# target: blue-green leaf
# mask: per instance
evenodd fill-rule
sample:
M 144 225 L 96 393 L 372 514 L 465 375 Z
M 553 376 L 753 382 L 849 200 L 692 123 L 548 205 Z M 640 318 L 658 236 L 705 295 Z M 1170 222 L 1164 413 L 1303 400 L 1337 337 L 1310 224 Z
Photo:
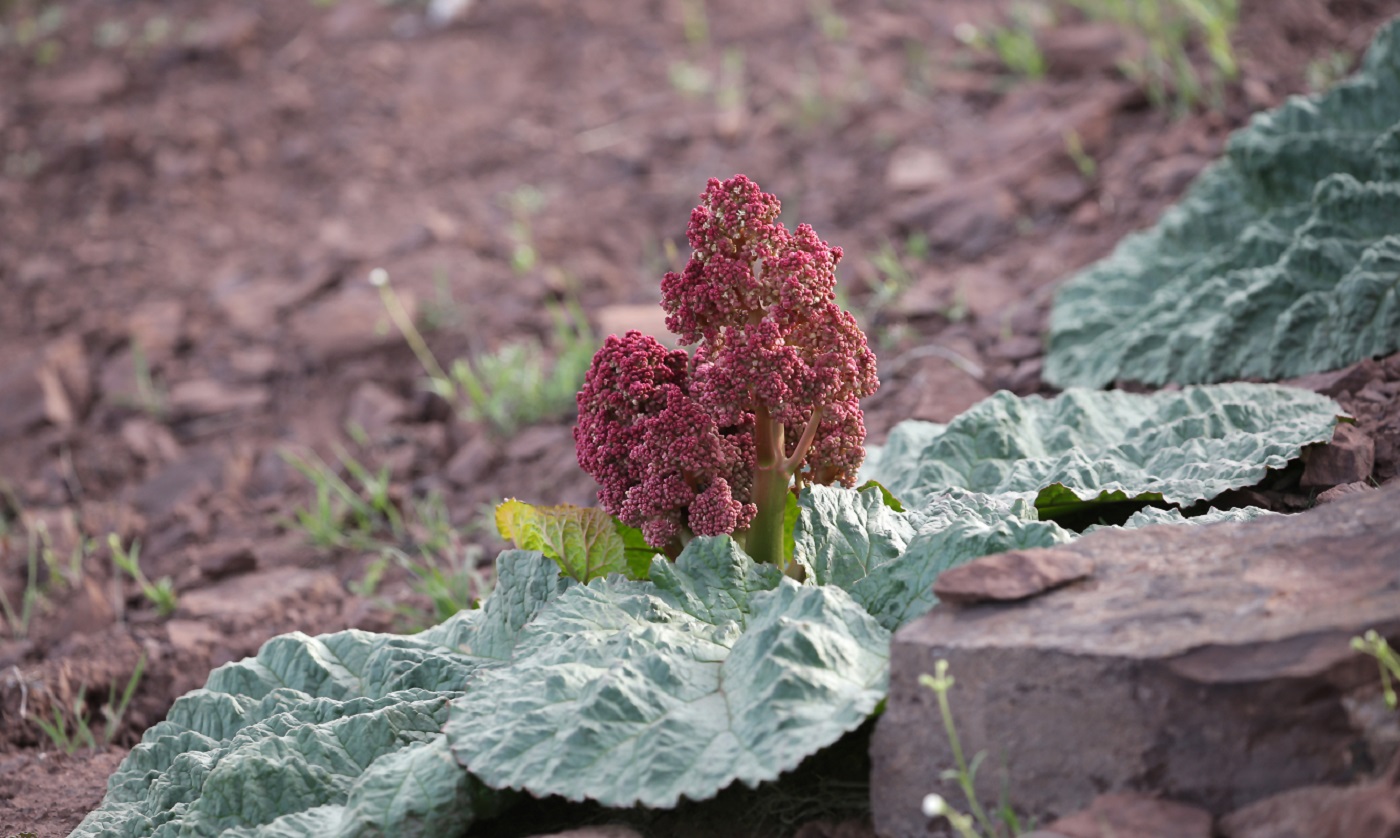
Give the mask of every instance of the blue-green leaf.
M 1095 530 L 1112 528 L 1135 529 L 1150 526 L 1178 524 L 1203 525 L 1225 522 L 1243 522 L 1279 514 L 1262 508 L 1248 507 L 1223 510 L 1209 510 L 1203 514 L 1187 518 L 1179 510 L 1148 507 L 1135 513 L 1118 527 L 1095 525 L 1085 528 L 1084 534 Z
M 1074 506 L 1129 499 L 1189 505 L 1232 489 L 1256 484 L 1271 469 L 1282 468 L 1308 444 L 1329 440 L 1340 409 L 1331 399 L 1303 390 L 1275 385 L 1232 383 L 1139 395 L 1118 391 L 1070 390 L 1053 399 L 1019 398 L 1003 391 L 978 403 L 940 430 L 926 423 L 897 426 L 873 469 L 864 469 L 861 477 L 879 480 L 914 509 L 945 489 L 958 488 L 986 494 L 1014 494 L 1034 499 L 1045 517 L 1073 510 Z M 900 456 L 891 456 L 889 448 L 899 444 Z
M 441 835 L 462 833 L 476 818 L 493 814 L 498 795 L 464 772 L 450 756 L 441 729 L 448 716 L 449 702 L 462 694 L 473 672 L 511 657 L 521 630 L 573 583 L 561 577 L 556 566 L 537 552 L 507 551 L 498 559 L 498 588 L 480 610 L 464 612 L 416 636 L 380 635 L 351 630 L 314 638 L 296 633 L 273 638 L 252 658 L 215 669 L 204 688 L 178 698 L 164 721 L 150 728 L 111 778 L 105 802 L 76 829 L 74 836 L 256 835 L 261 836 Z
M 1262 114 L 1230 138 L 1225 158 L 1208 169 L 1152 231 L 1126 238 L 1111 256 L 1072 278 L 1057 294 L 1051 316 L 1045 379 L 1057 385 L 1102 386 L 1118 379 L 1151 383 L 1200 383 L 1250 377 L 1277 379 L 1335 368 L 1400 349 L 1400 114 L 1400 20 L 1380 31 L 1359 74 L 1318 97 L 1293 99 L 1273 112 Z
M 1035 508 L 1026 500 L 1012 495 L 992 496 L 957 490 L 944 491 L 909 513 L 898 513 L 886 506 L 877 487 L 858 492 L 815 485 L 805 492 L 796 535 L 796 557 L 808 570 L 809 579 L 817 584 L 843 587 L 890 631 L 931 609 L 937 601 L 932 592 L 933 581 L 945 570 L 992 553 L 1064 543 L 1074 536 L 1054 523 L 1037 520 Z
M 571 588 L 524 630 L 511 664 L 478 672 L 465 695 L 455 701 L 445 732 L 459 761 L 489 785 L 617 806 L 671 807 L 683 798 L 703 801 L 736 781 L 753 785 L 773 778 L 860 725 L 884 695 L 889 634 L 839 588 L 800 587 L 768 567 L 756 565 L 727 538 L 694 539 L 674 564 L 656 560 L 650 583 L 610 578 Z

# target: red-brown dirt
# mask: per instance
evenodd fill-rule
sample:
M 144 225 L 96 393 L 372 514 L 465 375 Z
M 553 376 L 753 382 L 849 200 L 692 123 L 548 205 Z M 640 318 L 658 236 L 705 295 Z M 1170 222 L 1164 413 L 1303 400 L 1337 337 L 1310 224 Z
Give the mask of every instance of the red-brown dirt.
M 388 474 L 396 501 L 437 493 L 484 559 L 500 547 L 480 524 L 483 505 L 511 495 L 538 502 L 591 502 L 593 486 L 575 465 L 568 417 L 503 436 L 459 419 L 420 387 L 424 374 L 364 278 L 380 265 L 434 328 L 426 339 L 444 361 L 526 339 L 550 344 L 555 303 L 575 298 L 600 331 L 659 330 L 659 276 L 683 264 L 685 220 L 707 178 L 745 172 L 784 201 L 786 223 L 806 222 L 847 253 L 839 275 L 880 356 L 884 388 L 866 406 L 874 441 L 904 417 L 946 420 L 997 388 L 1038 391 L 1042 332 L 1054 283 L 1159 216 L 1250 114 L 1305 89 L 1310 61 L 1360 55 L 1379 23 L 1400 12 L 1396 0 L 1246 3 L 1234 41 L 1242 71 L 1218 108 L 1175 118 L 1115 69 L 1132 40 L 1067 14 L 1042 33 L 1050 73 L 1041 81 L 1019 80 L 954 38 L 956 24 L 999 20 L 995 4 L 876 2 L 762 4 L 725 1 L 480 0 L 440 28 L 413 2 L 133 2 L 0 0 L 0 533 L 0 591 L 17 604 L 27 583 L 29 536 L 42 520 L 59 563 L 37 568 L 43 596 L 25 632 L 0 626 L 0 834 L 64 835 L 94 805 L 125 748 L 215 665 L 244 656 L 277 632 L 396 627 L 394 602 L 425 603 L 393 569 L 373 597 L 354 593 L 375 552 L 314 547 L 292 522 L 314 492 L 279 452 L 313 450 L 332 463 L 339 449 Z M 1337 389 L 1376 442 L 1376 480 L 1397 473 L 1399 363 L 1393 359 Z M 64 757 L 32 721 L 82 694 L 104 750 Z M 106 534 L 140 540 L 145 575 L 172 580 L 180 605 L 166 618 L 110 563 Z M 100 709 L 143 659 L 146 671 L 119 726 L 106 731 Z M 910 281 L 886 286 L 878 254 L 893 246 Z M 67 581 L 54 573 L 85 537 L 99 539 Z M 1067 148 L 1072 135 L 1095 165 L 1084 172 Z

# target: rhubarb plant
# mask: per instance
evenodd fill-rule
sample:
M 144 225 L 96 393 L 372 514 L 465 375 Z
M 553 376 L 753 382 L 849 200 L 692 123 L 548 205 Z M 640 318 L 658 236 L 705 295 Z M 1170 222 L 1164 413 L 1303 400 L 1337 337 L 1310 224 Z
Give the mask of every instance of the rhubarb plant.
M 859 401 L 877 389 L 876 359 L 854 317 L 835 302 L 835 269 L 843 254 L 803 223 L 790 233 L 778 220 L 781 202 L 742 174 L 725 181 L 711 179 L 687 226 L 693 252 L 683 272 L 666 274 L 661 287 L 667 327 L 696 351 L 667 350 L 654 338 L 635 332 L 610 337 L 595 357 L 578 400 L 579 421 L 575 431 L 579 464 L 600 483 L 599 502 L 628 525 L 640 528 L 651 545 L 674 556 L 693 536 L 732 534 L 755 560 L 799 571 L 784 555 L 791 494 L 812 484 L 853 486 L 863 455 L 865 430 Z
M 145 734 L 112 778 L 104 804 L 81 823 L 74 836 L 323 836 L 467 834 L 527 793 L 628 809 L 709 800 L 737 782 L 758 789 L 863 725 L 886 696 L 890 634 L 936 605 L 931 585 L 940 572 L 990 553 L 1064 543 L 1079 535 L 1054 520 L 1065 512 L 1123 503 L 1144 507 L 1127 526 L 1247 518 L 1257 512 L 1198 513 L 1203 502 L 1295 460 L 1305 446 L 1331 438 L 1337 404 L 1307 391 L 1272 385 L 1229 385 L 1147 395 L 1074 391 L 1048 401 L 997 394 L 947 425 L 904 423 L 866 465 L 859 398 L 875 390 L 875 361 L 853 319 L 833 301 L 834 268 L 841 255 L 804 225 L 791 234 L 777 223 L 778 202 L 744 177 L 711 182 L 691 219 L 692 261 L 662 284 L 669 325 L 695 352 L 669 350 L 637 332 L 607 339 L 579 396 L 578 460 L 600 482 L 601 509 L 504 503 L 497 526 L 517 546 L 497 558 L 497 586 L 485 602 L 413 637 L 350 631 L 314 638 L 295 633 L 272 639 L 253 658 L 224 665 Z

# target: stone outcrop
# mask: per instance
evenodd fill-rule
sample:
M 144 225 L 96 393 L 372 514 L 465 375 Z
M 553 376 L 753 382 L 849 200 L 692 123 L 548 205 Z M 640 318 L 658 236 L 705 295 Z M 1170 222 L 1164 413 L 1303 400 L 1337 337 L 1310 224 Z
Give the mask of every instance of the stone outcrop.
M 1227 838 L 1397 838 L 1400 834 L 1400 762 L 1395 762 L 1385 776 L 1371 782 L 1352 787 L 1314 786 L 1292 790 L 1257 802 L 1220 819 L 1217 834 Z
M 1091 575 L 1025 600 L 962 605 L 946 603 L 896 633 L 892 646 L 890 698 L 872 741 L 872 799 L 877 833 L 890 838 L 930 834 L 919 803 L 930 791 L 961 802 L 961 792 L 939 774 L 954 763 L 933 692 L 917 682 L 941 658 L 950 663 L 952 711 L 966 756 L 987 752 L 976 781 L 983 801 L 996 801 L 1005 789 L 1014 807 L 1044 823 L 1082 809 L 1104 792 L 1140 792 L 1201 808 L 1216 817 L 1283 791 L 1307 785 L 1342 785 L 1376 770 L 1386 735 L 1360 720 L 1357 707 L 1379 703 L 1377 664 L 1349 648 L 1350 638 L 1373 628 L 1396 643 L 1400 629 L 1400 484 L 1357 494 L 1297 515 L 1233 524 L 1100 531 L 1044 552 L 1039 560 L 1000 564 L 999 572 L 1090 565 Z

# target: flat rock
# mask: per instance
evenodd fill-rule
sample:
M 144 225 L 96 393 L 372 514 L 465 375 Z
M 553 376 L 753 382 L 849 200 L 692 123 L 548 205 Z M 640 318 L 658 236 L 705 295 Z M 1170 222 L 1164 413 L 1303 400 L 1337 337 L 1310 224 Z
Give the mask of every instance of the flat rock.
M 0 440 L 16 437 L 44 424 L 68 428 L 80 420 L 91 396 L 91 387 L 86 357 L 80 340 L 74 335 L 55 341 L 43 349 L 22 355 L 0 368 L 0 421 Z
M 84 575 L 63 599 L 63 607 L 55 617 L 37 627 L 36 636 L 42 647 L 49 648 L 74 635 L 100 632 L 109 627 L 116 618 L 116 612 L 108 590 L 91 575 Z M 67 556 L 59 553 L 60 560 L 66 560 Z
M 235 350 L 229 354 L 228 359 L 231 370 L 238 379 L 245 381 L 262 381 L 272 376 L 279 368 L 279 356 L 275 350 L 266 346 L 252 346 Z
M 1359 391 L 1369 382 L 1384 375 L 1382 364 L 1369 358 L 1355 364 L 1336 370 L 1310 374 L 1283 381 L 1284 384 L 1314 391 L 1326 395 L 1334 397 Z
M 30 89 L 33 96 L 47 104 L 66 106 L 92 106 L 117 95 L 124 90 L 128 82 L 128 73 L 120 64 L 104 59 L 99 59 L 91 62 L 85 67 L 55 78 L 43 78 L 33 81 Z
M 151 463 L 162 464 L 174 461 L 180 457 L 182 449 L 175 437 L 166 426 L 145 417 L 134 417 L 123 422 L 119 432 L 119 437 L 133 455 L 140 459 Z
M 364 380 L 355 388 L 348 401 L 345 413 L 345 422 L 362 430 L 372 438 L 379 438 L 395 423 L 405 420 L 411 412 L 409 403 L 376 383 Z
M 981 322 L 995 324 L 1000 328 L 1016 305 L 1025 301 L 1025 290 L 1000 272 L 991 270 L 969 269 L 956 273 L 955 307 L 961 307 Z
M 232 52 L 248 46 L 256 37 L 260 24 L 259 16 L 253 12 L 240 9 L 218 12 L 202 22 L 189 40 L 188 49 L 198 53 L 214 54 Z
M 1318 505 L 1334 502 L 1348 496 L 1373 491 L 1376 487 L 1365 481 L 1358 481 L 1350 483 L 1337 485 L 1318 494 L 1315 499 Z
M 1046 831 L 1069 838 L 1120 838 L 1127 835 L 1136 838 L 1212 838 L 1212 819 L 1207 812 L 1199 808 L 1138 793 L 1112 793 L 1098 796 L 1088 808 L 1047 825 Z
M 1040 355 L 1045 351 L 1044 343 L 1040 338 L 1028 335 L 1012 335 L 999 340 L 990 347 L 987 354 L 991 357 L 1002 360 L 1020 362 Z
M 896 208 L 893 214 L 900 223 L 923 230 L 933 247 L 951 252 L 969 260 L 975 260 L 1013 236 L 1019 208 L 1015 196 L 996 183 L 955 181 L 928 192 Z
M 207 622 L 183 619 L 170 619 L 163 624 L 171 644 L 177 652 L 187 654 L 204 654 L 217 643 L 220 637 L 218 630 Z
M 266 387 L 259 385 L 234 385 L 208 378 L 182 381 L 171 387 L 168 398 L 168 406 L 174 418 L 195 418 L 260 409 L 270 401 L 270 394 Z
M 127 318 L 127 330 L 130 341 L 141 349 L 148 361 L 159 362 L 169 358 L 185 339 L 186 309 L 178 300 L 159 299 L 144 303 L 135 309 Z
M 953 179 L 953 169 L 945 156 L 936 149 L 922 146 L 901 146 L 892 153 L 886 171 L 885 184 L 894 191 L 918 191 L 937 187 Z
M 270 279 L 251 279 L 235 271 L 219 281 L 212 293 L 214 303 L 237 332 L 251 336 L 265 335 L 275 329 L 279 312 L 284 306 L 283 299 L 286 292 L 286 283 Z
M 915 397 L 908 409 L 900 415 L 932 422 L 947 422 L 992 393 L 982 380 L 969 372 L 965 363 L 955 362 L 946 357 L 932 356 L 920 360 L 906 387 Z
M 91 404 L 94 394 L 91 369 L 83 342 L 77 334 L 71 333 L 49 343 L 44 349 L 44 365 L 56 379 L 66 397 L 74 421 L 80 421 Z
M 231 577 L 208 587 L 181 593 L 176 619 L 209 621 L 224 633 L 223 643 L 230 644 L 221 657 L 232 659 L 250 654 L 266 639 L 279 633 L 296 630 L 322 632 L 340 629 L 343 601 L 348 596 L 335 576 L 327 572 L 295 567 L 279 567 Z
M 1035 173 L 1020 184 L 1017 190 L 1019 197 L 1033 213 L 1060 211 L 1078 204 L 1090 194 L 1092 184 L 1083 174 L 1066 164 Z
M 367 284 L 356 284 L 298 310 L 291 317 L 291 330 L 298 343 L 314 361 L 323 363 L 341 360 L 402 342 L 403 338 L 393 325 L 376 290 Z M 416 317 L 416 302 L 411 293 L 404 289 L 395 289 L 411 321 Z
M 1148 193 L 1169 196 L 1179 195 L 1192 180 L 1197 177 L 1209 162 L 1207 158 L 1195 154 L 1185 153 L 1154 162 L 1145 168 L 1141 177 L 1141 182 Z
M 218 543 L 210 545 L 201 550 L 198 565 L 202 575 L 210 579 L 220 579 L 234 575 L 253 571 L 257 566 L 257 556 L 248 542 L 235 542 L 233 543 Z
M 963 604 L 1024 599 L 1089 576 L 1093 571 L 1093 562 L 1082 555 L 1045 550 L 1007 552 L 984 557 L 944 572 L 936 580 L 933 589 L 940 601 Z
M 1386 775 L 1375 781 L 1352 787 L 1312 786 L 1292 790 L 1255 803 L 1220 819 L 1217 832 L 1224 838 L 1394 838 L 1400 835 L 1400 790 L 1396 783 L 1396 763 Z
M 1375 462 L 1375 445 L 1373 439 L 1353 423 L 1338 423 L 1331 442 L 1311 449 L 1305 453 L 1306 466 L 1300 482 L 1301 487 L 1330 487 L 1363 481 L 1371 475 Z
M 127 498 L 141 515 L 154 522 L 162 521 L 172 513 L 177 504 L 194 496 L 207 495 L 222 487 L 224 476 L 224 459 L 211 449 L 201 449 L 192 452 L 165 467 L 137 486 L 129 490 Z
M 594 315 L 600 335 L 622 335 L 631 330 L 636 330 L 653 337 L 669 348 L 676 348 L 678 338 L 666 328 L 664 311 L 658 303 L 649 304 L 627 305 L 622 304 L 605 306 L 597 310 Z
M 1107 21 L 1057 26 L 1036 34 L 1036 43 L 1043 56 L 1049 71 L 1053 75 L 1071 77 L 1102 73 L 1108 74 L 1116 71 L 1118 62 L 1128 45 L 1122 28 Z
M 1027 359 L 1017 363 L 1006 377 L 1004 387 L 1018 395 L 1029 395 L 1035 393 L 1042 387 L 1043 358 L 1037 357 Z
M 895 838 L 926 834 L 919 801 L 931 791 L 959 800 L 959 791 L 939 776 L 952 759 L 935 702 L 917 679 L 944 658 L 957 681 L 950 698 L 964 753 L 988 752 L 977 786 L 984 799 L 995 799 L 1005 786 L 1015 808 L 1044 822 L 1083 808 L 1102 792 L 1138 791 L 1185 803 L 1219 815 L 1299 785 L 1342 782 L 1383 746 L 1382 737 L 1352 718 L 1345 705 L 1377 682 L 1375 661 L 1350 649 L 1349 640 L 1369 629 L 1400 639 L 1400 484 L 1289 516 L 1202 527 L 1173 526 L 1101 531 L 1044 552 L 1092 561 L 1092 579 L 1012 604 L 942 605 L 896 632 L 892 645 L 890 696 L 873 738 L 872 803 L 877 833 Z
M 533 838 L 642 838 L 641 834 L 630 827 L 622 825 L 605 825 L 603 826 L 590 826 L 542 835 L 533 836 Z
M 507 443 L 506 457 L 514 463 L 529 463 L 549 455 L 566 452 L 572 454 L 574 447 L 572 427 L 555 425 L 535 425 L 524 428 Z
M 448 462 L 444 470 L 444 475 L 449 482 L 460 488 L 470 488 L 479 484 L 482 480 L 503 458 L 499 445 L 484 434 L 478 434 L 462 444 Z

